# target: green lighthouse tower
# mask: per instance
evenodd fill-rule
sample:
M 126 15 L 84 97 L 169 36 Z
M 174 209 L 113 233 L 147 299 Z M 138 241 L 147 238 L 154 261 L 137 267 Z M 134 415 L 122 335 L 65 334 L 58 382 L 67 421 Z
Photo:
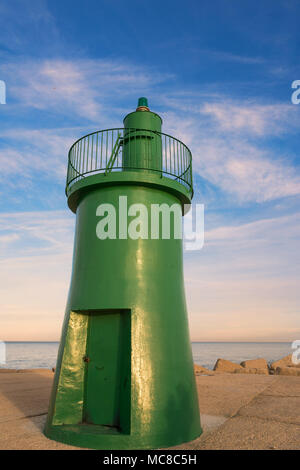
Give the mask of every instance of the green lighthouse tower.
M 177 139 L 161 132 L 162 119 L 150 110 L 146 98 L 139 98 L 137 110 L 125 116 L 123 128 L 98 131 L 84 137 L 75 142 L 69 152 L 66 191 L 69 207 L 76 215 L 76 223 L 72 274 L 45 433 L 49 438 L 76 446 L 99 449 L 145 449 L 171 446 L 194 439 L 201 434 L 198 401 L 194 375 L 184 290 L 182 240 L 175 232 L 175 214 L 178 207 L 180 220 L 193 196 L 192 179 L 192 156 L 188 148 Z M 169 230 L 165 227 L 167 215 L 169 214 Z M 159 222 L 158 229 L 153 228 L 155 220 Z M 130 233 L 130 223 L 136 228 Z

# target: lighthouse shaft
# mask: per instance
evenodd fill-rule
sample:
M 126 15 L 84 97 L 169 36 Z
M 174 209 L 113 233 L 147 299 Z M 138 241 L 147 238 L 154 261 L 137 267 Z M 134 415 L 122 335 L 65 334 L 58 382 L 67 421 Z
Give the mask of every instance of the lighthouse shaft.
M 176 237 L 171 229 L 169 238 L 163 238 L 161 228 L 155 238 L 138 236 L 133 237 L 120 229 L 125 215 L 119 208 L 120 200 L 126 201 L 126 210 L 131 207 L 145 208 L 146 222 L 150 228 L 152 207 L 173 209 L 191 200 L 192 192 L 190 151 L 175 138 L 170 146 L 164 144 L 169 137 L 161 133 L 161 118 L 149 110 L 147 102 L 141 100 L 141 105 L 124 119 L 124 130 L 104 131 L 82 139 L 71 148 L 66 192 L 69 206 L 76 214 L 76 223 L 72 275 L 51 400 L 45 432 L 48 437 L 74 445 L 102 449 L 151 448 L 174 445 L 194 439 L 201 433 L 198 404 L 188 327 L 183 275 L 182 239 Z M 108 231 L 99 235 L 99 220 Z M 126 213 L 127 223 L 136 219 L 130 212 Z M 111 232 L 110 222 L 115 230 Z

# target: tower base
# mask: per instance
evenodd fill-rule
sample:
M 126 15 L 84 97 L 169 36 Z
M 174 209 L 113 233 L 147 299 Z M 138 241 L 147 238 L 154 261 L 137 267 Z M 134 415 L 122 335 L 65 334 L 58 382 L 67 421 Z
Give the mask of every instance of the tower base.
M 82 425 L 73 425 L 49 426 L 44 432 L 45 436 L 53 440 L 66 444 L 79 447 L 101 450 L 119 450 L 142 449 L 151 449 L 169 447 L 188 442 L 197 438 L 202 434 L 202 429 L 196 433 L 186 436 L 184 440 L 180 439 L 174 440 L 173 436 L 154 436 L 146 437 L 135 435 L 125 435 L 121 433 L 115 428 L 111 428 L 103 426 L 89 425 L 80 424 Z
M 44 432 L 46 437 L 70 445 L 87 448 L 112 450 L 121 449 L 151 449 L 172 446 L 193 440 L 202 434 L 193 367 L 187 343 L 181 350 L 181 354 L 168 357 L 158 352 L 155 344 L 146 352 L 144 346 L 145 342 L 138 333 L 133 336 L 130 327 L 135 326 L 140 316 L 134 310 L 110 310 L 71 312 L 67 313 L 63 329 L 48 416 Z M 168 334 L 172 338 L 172 327 Z M 107 354 L 103 354 L 103 346 Z M 114 335 L 117 340 L 114 344 Z M 132 336 L 133 340 L 127 341 Z

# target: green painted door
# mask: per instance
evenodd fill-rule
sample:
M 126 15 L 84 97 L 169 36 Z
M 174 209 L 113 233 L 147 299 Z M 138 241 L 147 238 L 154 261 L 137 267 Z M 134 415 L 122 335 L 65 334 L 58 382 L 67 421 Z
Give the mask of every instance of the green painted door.
M 85 418 L 85 422 L 98 425 L 111 426 L 120 428 L 128 426 L 130 403 L 130 312 L 120 310 L 114 311 L 96 312 L 89 313 L 88 346 L 87 352 L 86 389 L 84 409 Z M 127 424 L 123 421 L 127 418 Z

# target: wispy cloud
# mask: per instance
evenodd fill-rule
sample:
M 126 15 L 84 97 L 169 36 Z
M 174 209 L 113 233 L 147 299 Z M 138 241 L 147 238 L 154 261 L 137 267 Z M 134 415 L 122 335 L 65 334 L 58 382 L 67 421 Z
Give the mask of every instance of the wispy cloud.
M 57 130 L 20 130 L 16 133 L 11 131 L 1 133 L 5 138 L 5 143 L 2 144 L 0 151 L 0 170 L 1 168 L 0 180 L 5 181 L 12 186 L 19 186 L 26 182 L 43 177 L 52 178 L 57 181 L 65 178 L 67 161 L 67 151 L 74 139 L 66 134 L 72 134 L 72 131 L 65 131 Z M 6 177 L 10 177 L 9 181 Z
M 238 225 L 222 225 L 216 228 L 207 231 L 206 236 L 206 246 L 230 246 L 232 250 L 249 249 L 280 250 L 284 250 L 291 254 L 296 244 L 300 238 L 300 212 L 290 215 L 266 218 Z M 297 253 L 295 260 L 300 258 Z
M 271 139 L 296 133 L 300 122 L 299 114 L 295 106 L 278 103 L 269 104 L 222 96 L 197 94 L 188 96 L 179 90 L 170 97 L 156 90 L 154 85 L 165 83 L 170 76 L 117 60 L 74 60 L 25 61 L 21 63 L 11 63 L 6 66 L 6 72 L 11 79 L 11 92 L 16 103 L 28 109 L 39 109 L 47 116 L 49 112 L 65 119 L 69 128 L 38 130 L 22 129 L 16 133 L 2 131 L 2 135 L 8 139 L 1 149 L 3 175 L 21 172 L 29 179 L 37 168 L 47 176 L 63 178 L 65 172 L 67 151 L 73 140 L 82 134 L 82 130 L 89 123 L 90 129 L 113 126 L 120 122 L 120 115 L 126 110 L 114 106 L 116 97 L 135 96 L 148 90 L 153 92 L 157 102 L 165 103 L 171 109 L 163 115 L 165 123 L 165 131 L 173 133 L 192 148 L 194 159 L 194 170 L 201 176 L 239 202 L 262 202 L 300 194 L 300 174 L 293 164 L 294 156 L 289 154 L 289 149 L 282 146 L 277 151 Z M 78 125 L 81 119 L 82 127 Z
M 67 210 L 63 211 L 19 212 L 0 214 L 0 259 L 5 260 L 16 258 L 27 258 L 30 256 L 56 256 L 60 254 L 67 254 L 71 255 L 72 249 L 74 222 L 74 218 Z
M 67 211 L 53 211 L 8 213 L 0 215 L 0 305 L 1 339 L 10 340 L 55 340 L 59 338 L 61 324 L 63 317 L 71 269 L 73 243 L 74 217 Z
M 278 145 L 278 137 L 284 138 L 288 135 L 295 136 L 300 123 L 300 116 L 295 106 L 278 103 L 273 105 L 225 99 L 215 100 L 208 100 L 201 98 L 190 103 L 190 98 L 172 98 L 171 103 L 173 110 L 166 113 L 164 117 L 170 133 L 174 133 L 192 149 L 194 170 L 200 175 L 235 199 L 235 203 L 254 202 L 264 202 L 300 194 L 300 174 L 299 167 L 294 164 L 295 156 L 290 150 L 288 145 Z
M 188 114 L 188 119 L 193 121 L 193 127 L 197 125 L 199 129 L 201 136 L 207 134 L 207 132 L 221 135 L 225 138 L 234 136 L 231 132 L 239 132 L 244 138 L 253 137 L 266 137 L 272 135 L 278 136 L 296 132 L 298 131 L 300 120 L 299 111 L 296 106 L 279 102 L 270 104 L 242 98 L 235 98 L 217 93 L 208 93 L 189 95 L 179 93 L 169 97 L 164 97 L 164 103 L 169 107 L 171 106 L 175 112 L 171 113 L 166 113 L 167 116 L 171 115 L 173 121 L 177 115 L 179 121 L 183 120 L 178 112 Z
M 185 275 L 189 308 L 193 327 L 191 332 L 193 340 L 214 340 L 239 341 L 268 340 L 291 341 L 297 338 L 300 332 L 299 309 L 300 256 L 299 251 L 300 223 L 300 213 L 287 216 L 257 220 L 253 222 L 233 226 L 225 225 L 206 231 L 206 242 L 203 250 L 192 255 L 187 255 L 185 261 Z
M 124 97 L 130 94 L 139 92 L 171 78 L 171 76 L 118 60 L 86 59 L 70 60 L 55 59 L 40 61 L 25 60 L 21 63 L 10 63 L 4 66 L 3 69 L 10 87 L 11 96 L 19 105 L 48 111 L 55 110 L 56 114 L 81 116 L 79 117 L 93 121 L 102 120 L 103 113 L 108 111 L 109 118 L 113 113 L 112 108 L 112 100 L 115 101 L 115 96 Z
M 70 60 L 22 60 L 12 63 L 7 63 L 3 68 L 9 84 L 11 102 L 7 108 L 10 118 L 17 118 L 21 110 L 30 117 L 27 127 L 10 129 L 4 126 L 0 133 L 1 137 L 0 158 L 1 179 L 6 181 L 9 187 L 18 187 L 20 191 L 24 186 L 37 183 L 41 177 L 59 183 L 65 178 L 68 148 L 79 136 L 100 128 L 114 127 L 122 124 L 121 118 L 128 110 L 119 108 L 126 96 L 132 94 L 134 104 L 139 93 L 171 78 L 170 75 L 164 75 L 143 67 L 132 65 L 119 60 L 86 59 Z M 53 114 L 62 125 L 55 128 L 49 128 L 49 119 L 53 121 Z M 32 114 L 35 109 L 41 113 L 31 125 Z M 36 128 L 37 119 L 41 128 Z M 114 106 L 118 96 L 118 107 Z M 17 177 L 22 174 L 22 181 Z
M 222 131 L 227 132 L 237 131 L 247 136 L 251 135 L 255 136 L 264 137 L 270 135 L 281 135 L 288 131 L 292 132 L 298 129 L 299 119 L 298 110 L 289 104 L 279 104 L 266 105 L 251 103 L 236 103 L 227 101 L 223 102 L 205 103 L 200 110 L 200 113 L 212 118 Z
M 240 55 L 229 52 L 224 51 L 210 50 L 206 50 L 205 53 L 208 54 L 209 58 L 214 58 L 219 61 L 230 62 L 236 62 L 242 64 L 252 65 L 256 65 L 265 64 L 266 60 L 262 57 L 255 57 L 247 55 Z
M 300 235 L 300 213 L 289 216 L 266 219 L 233 226 L 223 225 L 207 231 L 205 247 L 199 253 L 186 254 L 185 265 L 186 288 L 192 328 L 192 340 L 284 340 L 295 339 L 296 332 L 300 330 L 298 307 L 299 301 L 299 257 L 298 242 Z M 1 273 L 0 278 L 1 324 L 7 336 L 3 339 L 33 339 L 58 340 L 70 278 L 74 216 L 65 211 L 49 211 L 45 212 L 14 213 L 2 214 L 0 218 Z M 18 335 L 15 327 L 17 321 Z
M 11 0 L 8 2 L 0 2 L 0 9 L 1 24 L 0 35 L 0 43 L 5 49 L 19 53 L 24 53 L 24 49 L 28 47 L 31 53 L 36 49 L 43 46 L 47 46 L 48 51 L 54 51 L 60 45 L 60 35 L 54 18 L 50 12 L 47 4 L 47 0 L 30 0 L 30 2 L 25 2 L 21 0 Z
M 262 149 L 258 146 L 237 138 L 233 138 L 225 141 L 221 138 L 215 138 L 211 137 L 199 141 L 199 145 L 194 148 L 194 167 L 197 172 L 204 177 L 231 196 L 236 198 L 235 203 L 254 202 L 266 202 L 284 197 L 300 195 L 300 173 L 292 164 L 288 159 L 274 151 L 270 151 L 268 148 Z

